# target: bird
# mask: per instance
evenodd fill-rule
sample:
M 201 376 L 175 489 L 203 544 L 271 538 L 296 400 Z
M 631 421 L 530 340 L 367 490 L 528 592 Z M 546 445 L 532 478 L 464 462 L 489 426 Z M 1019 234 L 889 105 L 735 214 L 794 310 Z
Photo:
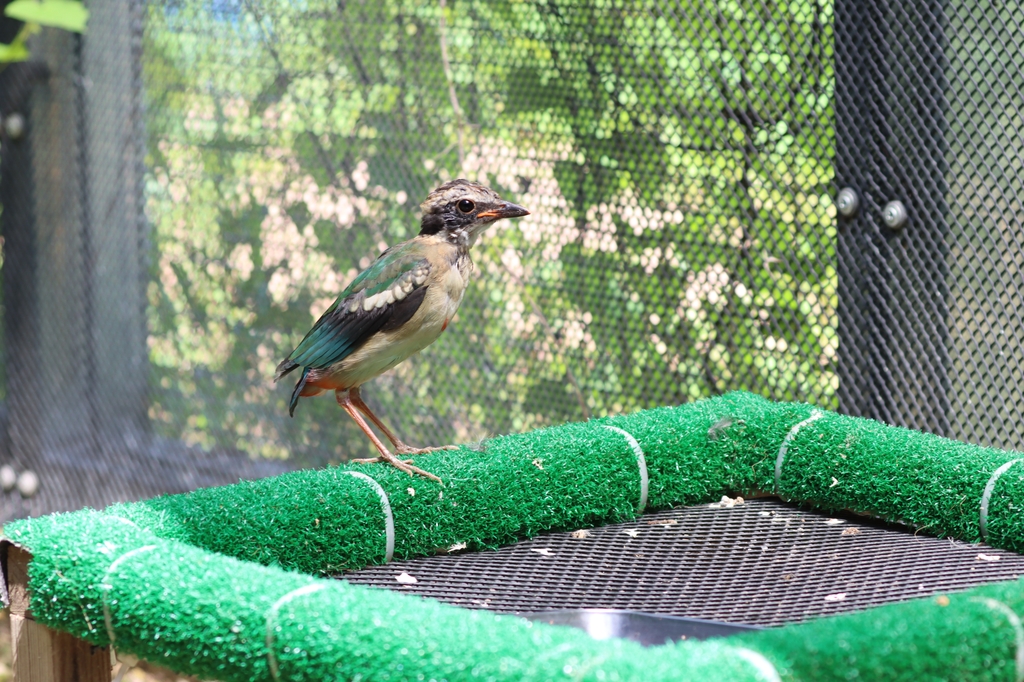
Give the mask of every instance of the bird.
M 360 387 L 435 342 L 452 321 L 464 297 L 474 266 L 469 252 L 483 232 L 497 220 L 529 216 L 527 209 L 505 200 L 489 187 L 461 178 L 446 182 L 432 191 L 421 205 L 420 231 L 415 237 L 386 249 L 371 265 L 358 274 L 276 369 L 275 382 L 294 371 L 301 370 L 287 406 L 291 417 L 300 399 L 333 390 L 338 403 L 373 443 L 381 456 L 354 462 L 386 462 L 411 475 L 420 475 L 439 482 L 439 477 L 413 465 L 413 460 L 398 457 L 456 448 L 452 445 L 417 449 L 402 442 L 370 409 L 361 397 Z M 390 452 L 365 421 L 364 414 L 393 445 L 395 452 Z

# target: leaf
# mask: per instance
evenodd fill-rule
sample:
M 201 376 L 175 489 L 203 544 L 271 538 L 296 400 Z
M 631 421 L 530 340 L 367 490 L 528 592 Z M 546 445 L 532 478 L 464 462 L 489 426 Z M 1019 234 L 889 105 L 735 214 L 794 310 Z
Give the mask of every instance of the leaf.
M 63 29 L 80 33 L 85 33 L 89 13 L 82 3 L 76 0 L 15 0 L 5 9 L 5 15 L 20 20 Z
M 5 63 L 23 61 L 27 59 L 29 54 L 24 41 L 16 41 L 8 45 L 0 43 L 0 63 Z

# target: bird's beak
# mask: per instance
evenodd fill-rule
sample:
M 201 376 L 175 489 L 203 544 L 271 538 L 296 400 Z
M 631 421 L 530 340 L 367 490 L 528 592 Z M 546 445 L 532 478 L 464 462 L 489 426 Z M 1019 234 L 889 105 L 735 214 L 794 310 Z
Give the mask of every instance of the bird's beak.
M 512 218 L 525 216 L 531 213 L 521 206 L 508 202 L 504 202 L 496 208 L 477 214 L 477 219 L 485 219 L 489 218 L 493 219 Z

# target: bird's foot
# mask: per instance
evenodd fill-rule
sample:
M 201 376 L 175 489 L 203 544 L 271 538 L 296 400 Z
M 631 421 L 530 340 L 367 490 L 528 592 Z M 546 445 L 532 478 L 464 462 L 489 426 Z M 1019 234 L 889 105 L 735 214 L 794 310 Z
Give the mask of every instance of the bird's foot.
M 374 463 L 385 462 L 411 475 L 419 475 L 435 481 L 439 483 L 443 483 L 440 478 L 428 472 L 413 465 L 411 460 L 403 460 L 388 452 L 384 451 L 381 456 L 375 458 L 363 459 L 355 459 L 350 461 L 357 463 Z
M 383 457 L 377 456 L 379 457 L 365 458 L 360 458 L 348 460 L 350 463 L 369 464 L 378 463 L 386 461 Z M 402 460 L 405 464 L 412 464 L 414 460 L 410 459 Z
M 433 447 L 419 448 L 413 447 L 400 442 L 395 447 L 396 453 L 404 455 L 418 455 L 438 451 L 447 451 L 459 449 L 459 446 L 453 445 L 437 446 Z

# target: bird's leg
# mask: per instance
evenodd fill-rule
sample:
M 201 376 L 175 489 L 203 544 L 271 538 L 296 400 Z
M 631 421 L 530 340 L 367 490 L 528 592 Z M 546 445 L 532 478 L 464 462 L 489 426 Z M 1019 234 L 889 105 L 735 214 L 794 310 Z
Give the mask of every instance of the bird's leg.
M 414 455 L 423 454 L 435 451 L 450 450 L 455 450 L 459 447 L 452 445 L 422 448 L 417 448 L 407 445 L 395 436 L 393 432 L 375 415 L 361 398 L 358 387 L 349 389 L 349 395 L 352 403 L 376 425 L 394 446 L 397 453 L 405 455 Z
M 410 461 L 401 460 L 389 451 L 368 426 L 356 407 L 349 391 L 336 390 L 336 398 L 338 403 L 353 419 L 361 429 L 368 437 L 381 454 L 379 458 L 368 460 L 353 460 L 357 462 L 362 461 L 376 462 L 382 460 L 411 475 L 417 474 L 441 483 L 441 479 L 432 474 L 412 465 Z

